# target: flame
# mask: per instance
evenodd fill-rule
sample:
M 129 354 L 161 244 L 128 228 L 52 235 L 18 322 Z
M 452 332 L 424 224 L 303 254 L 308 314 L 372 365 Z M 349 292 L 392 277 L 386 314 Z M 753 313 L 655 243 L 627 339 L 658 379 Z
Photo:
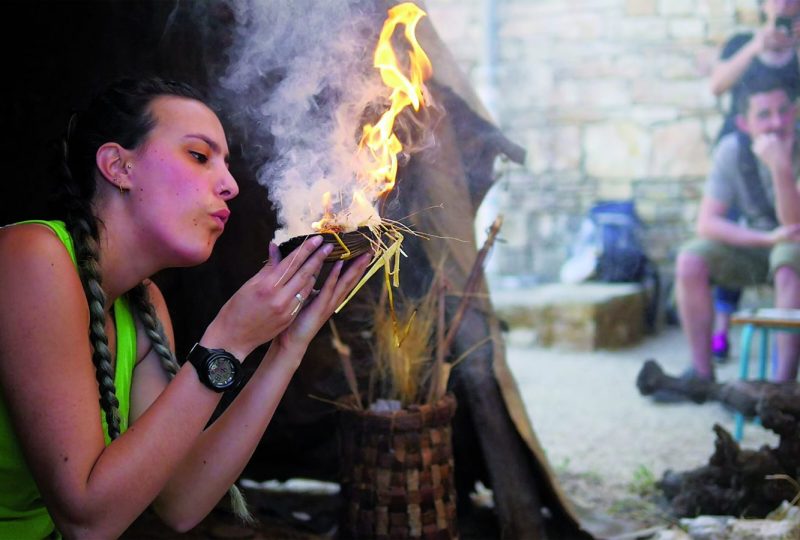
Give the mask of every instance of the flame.
M 312 228 L 317 231 L 322 230 L 330 231 L 331 225 L 335 219 L 332 207 L 332 195 L 329 190 L 322 195 L 322 202 L 323 214 L 320 220 L 312 223 Z
M 391 89 L 389 107 L 374 125 L 368 124 L 364 125 L 358 148 L 357 158 L 362 165 L 358 178 L 359 189 L 354 190 L 349 208 L 339 216 L 332 210 L 329 192 L 323 202 L 324 214 L 320 220 L 311 224 L 315 231 L 322 232 L 338 232 L 352 230 L 363 225 L 375 225 L 381 221 L 374 206 L 379 198 L 394 187 L 398 166 L 398 155 L 404 148 L 394 131 L 395 119 L 409 105 L 417 112 L 425 104 L 424 83 L 432 74 L 431 62 L 416 38 L 416 25 L 426 13 L 414 3 L 406 2 L 389 9 L 373 56 L 373 66 L 379 70 L 383 83 Z M 410 47 L 408 54 L 408 77 L 403 71 L 392 46 L 392 39 L 399 24 L 405 26 L 404 35 Z
M 429 59 L 416 38 L 416 25 L 426 13 L 413 3 L 407 2 L 391 8 L 380 35 L 374 56 L 374 67 L 379 69 L 383 83 L 392 89 L 390 106 L 374 126 L 369 124 L 364 125 L 359 150 L 367 150 L 368 161 L 374 166 L 366 174 L 377 197 L 389 191 L 394 187 L 397 170 L 397 155 L 402 151 L 403 147 L 393 130 L 396 117 L 410 104 L 416 112 L 424 104 L 423 83 L 432 75 L 432 67 Z M 405 25 L 404 35 L 411 46 L 409 53 L 410 78 L 403 75 L 390 40 L 399 24 Z

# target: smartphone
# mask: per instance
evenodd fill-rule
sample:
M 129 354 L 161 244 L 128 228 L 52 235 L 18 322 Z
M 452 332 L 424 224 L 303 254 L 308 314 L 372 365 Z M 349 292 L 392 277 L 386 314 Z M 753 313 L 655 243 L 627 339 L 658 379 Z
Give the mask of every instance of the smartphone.
M 778 16 L 775 21 L 775 28 L 779 30 L 783 30 L 787 36 L 793 36 L 793 18 L 788 16 Z

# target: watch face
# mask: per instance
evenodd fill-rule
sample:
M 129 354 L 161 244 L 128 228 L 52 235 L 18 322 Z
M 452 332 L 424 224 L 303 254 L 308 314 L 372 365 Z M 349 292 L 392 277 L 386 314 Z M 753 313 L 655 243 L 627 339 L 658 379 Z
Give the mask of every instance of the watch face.
M 234 367 L 230 359 L 222 356 L 217 356 L 210 359 L 208 363 L 208 373 L 209 381 L 215 386 L 219 388 L 224 388 L 231 384 L 235 375 Z

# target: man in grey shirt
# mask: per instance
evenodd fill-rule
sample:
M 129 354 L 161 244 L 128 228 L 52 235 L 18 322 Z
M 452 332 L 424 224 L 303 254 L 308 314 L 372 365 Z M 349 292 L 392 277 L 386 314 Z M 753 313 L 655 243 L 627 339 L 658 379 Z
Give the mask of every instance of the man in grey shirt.
M 681 247 L 676 262 L 676 291 L 681 324 L 690 346 L 692 366 L 685 376 L 713 380 L 714 375 L 710 343 L 713 327 L 712 284 L 736 288 L 773 281 L 775 289 L 775 307 L 800 309 L 800 192 L 796 183 L 800 170 L 800 149 L 796 135 L 796 108 L 779 79 L 763 77 L 752 82 L 740 97 L 736 122 L 738 131 L 725 136 L 718 142 L 700 206 L 697 227 L 698 237 Z M 795 380 L 797 374 L 800 336 L 782 331 L 778 336 L 778 367 L 772 378 L 777 381 Z M 732 206 L 739 208 L 743 216 L 739 223 L 726 220 L 726 211 Z

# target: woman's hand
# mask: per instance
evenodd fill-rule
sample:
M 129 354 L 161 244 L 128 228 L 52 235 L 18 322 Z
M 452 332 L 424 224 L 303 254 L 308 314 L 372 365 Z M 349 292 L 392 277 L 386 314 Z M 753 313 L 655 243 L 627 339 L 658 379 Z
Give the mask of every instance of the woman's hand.
M 277 344 L 284 348 L 300 348 L 304 351 L 308 344 L 353 288 L 367 268 L 372 257 L 369 252 L 360 256 L 350 263 L 346 270 L 342 273 L 343 261 L 337 261 L 318 294 L 312 297 L 300 310 L 292 324 L 276 338 Z M 302 358 L 297 358 L 298 363 Z
M 223 348 L 242 360 L 258 346 L 271 340 L 286 329 L 298 314 L 299 299 L 308 299 L 325 258 L 332 250 L 333 246 L 329 244 L 320 247 L 323 238 L 314 235 L 282 259 L 278 247 L 272 242 L 269 247 L 269 259 L 266 265 L 240 288 L 226 303 L 204 334 L 199 343 L 207 347 Z

